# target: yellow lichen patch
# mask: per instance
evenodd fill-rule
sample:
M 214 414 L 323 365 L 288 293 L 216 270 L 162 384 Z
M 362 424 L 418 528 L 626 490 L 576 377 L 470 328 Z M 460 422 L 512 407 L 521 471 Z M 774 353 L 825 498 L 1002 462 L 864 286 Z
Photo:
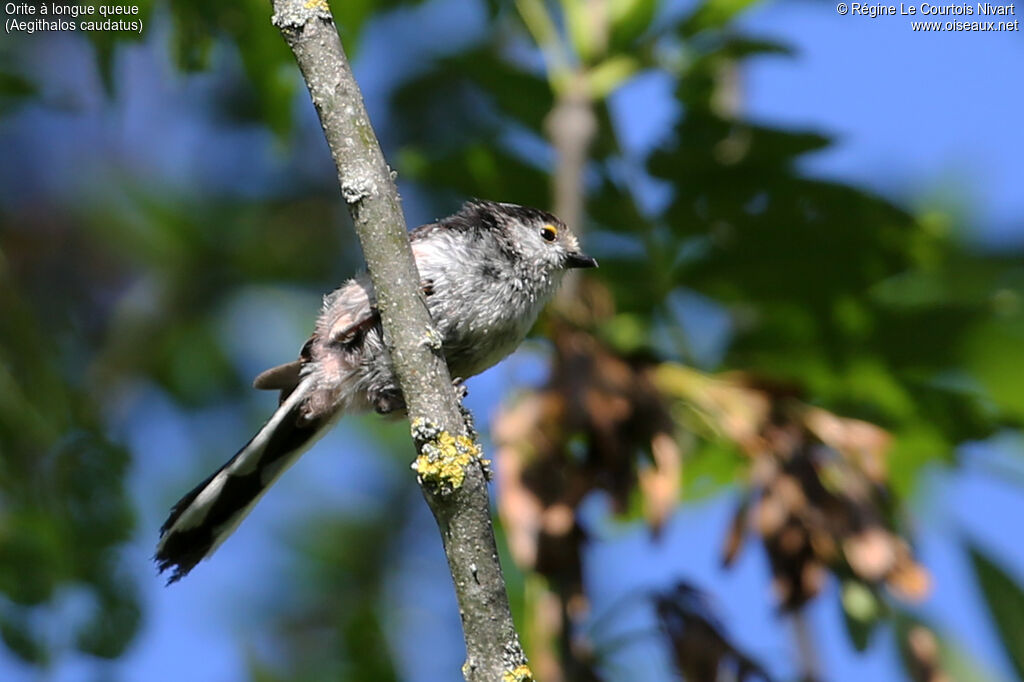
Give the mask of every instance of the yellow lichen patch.
M 481 451 L 480 446 L 467 436 L 463 435 L 459 435 L 456 439 L 456 446 L 459 451 L 465 453 L 474 457 L 479 458 Z
M 306 10 L 315 10 L 321 12 L 330 12 L 330 9 L 327 0 L 307 0 L 304 6 Z
M 502 682 L 535 682 L 532 672 L 528 666 L 523 663 L 513 670 L 504 672 Z
M 445 430 L 431 443 L 424 444 L 420 454 L 414 463 L 413 468 L 423 480 L 432 482 L 442 488 L 459 489 L 465 478 L 465 467 L 469 462 L 468 458 L 459 458 L 455 445 L 455 439 Z
M 432 433 L 432 437 L 422 442 L 419 455 L 412 466 L 422 480 L 431 483 L 443 492 L 449 492 L 459 489 L 465 480 L 466 470 L 474 461 L 480 459 L 481 449 L 473 440 L 464 435 L 454 437 L 447 431 L 431 431 L 428 424 L 414 422 L 413 427 L 414 434 Z

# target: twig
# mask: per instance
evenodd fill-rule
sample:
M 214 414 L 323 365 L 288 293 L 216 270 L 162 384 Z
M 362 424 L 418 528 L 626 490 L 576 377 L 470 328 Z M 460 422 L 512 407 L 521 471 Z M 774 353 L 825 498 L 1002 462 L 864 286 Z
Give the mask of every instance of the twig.
M 536 0 L 517 0 L 516 5 L 525 24 L 545 57 L 549 82 L 556 97 L 555 105 L 545 118 L 544 129 L 555 151 L 555 166 L 552 182 L 553 204 L 554 211 L 576 235 L 582 234 L 585 198 L 584 176 L 590 144 L 599 129 L 584 69 L 566 56 L 568 52 L 544 4 Z M 554 581 L 548 589 L 548 595 L 559 604 L 555 617 L 536 620 L 535 656 L 545 667 L 545 676 L 556 681 L 582 679 L 584 664 L 576 659 L 572 641 L 572 627 L 566 591 Z M 578 273 L 570 272 L 564 279 L 554 301 L 554 307 L 558 313 L 571 319 L 577 316 L 580 289 Z M 544 601 L 544 595 L 538 595 L 538 602 Z
M 338 171 L 339 184 L 353 220 L 375 290 L 393 366 L 405 399 L 419 456 L 416 465 L 424 495 L 439 525 L 459 604 L 467 652 L 463 673 L 470 682 L 525 682 L 533 679 L 513 625 L 491 523 L 485 468 L 475 437 L 461 412 L 429 313 L 420 293 L 419 282 L 394 181 L 364 107 L 362 96 L 346 58 L 326 0 L 273 0 L 273 24 L 278 27 L 295 56 L 310 93 Z
M 586 89 L 586 83 L 582 76 L 577 76 L 572 87 L 559 97 L 546 122 L 546 128 L 556 152 L 556 164 L 554 176 L 554 206 L 557 213 L 574 232 L 578 233 L 583 227 L 584 190 L 583 179 L 590 144 L 597 131 L 597 122 L 592 103 Z
M 581 75 L 576 75 L 567 89 L 559 95 L 556 104 L 546 119 L 546 131 L 556 151 L 556 163 L 553 181 L 554 206 L 555 212 L 575 234 L 580 235 L 583 229 L 584 199 L 584 174 L 590 145 L 597 131 L 597 121 L 584 79 Z M 562 311 L 568 310 L 578 297 L 578 273 L 570 273 L 565 279 L 555 302 Z
M 812 629 L 808 622 L 805 608 L 801 608 L 793 612 L 792 617 L 793 630 L 801 676 L 801 682 L 817 682 L 821 679 L 820 674 L 821 666 L 818 658 L 817 647 Z

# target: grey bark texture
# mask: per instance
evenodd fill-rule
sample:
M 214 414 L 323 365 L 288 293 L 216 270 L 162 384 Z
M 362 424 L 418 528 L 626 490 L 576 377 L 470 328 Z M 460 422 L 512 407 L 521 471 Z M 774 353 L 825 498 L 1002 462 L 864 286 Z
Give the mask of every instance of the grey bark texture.
M 426 499 L 438 523 L 454 583 L 468 652 L 462 673 L 469 682 L 526 682 L 533 679 L 513 624 L 491 522 L 486 467 L 470 423 L 462 412 L 421 290 L 395 183 L 372 127 L 326 0 L 273 0 L 273 24 L 278 27 L 295 56 L 320 119 L 378 299 L 381 317 L 394 368 L 405 398 L 418 456 L 415 465 Z

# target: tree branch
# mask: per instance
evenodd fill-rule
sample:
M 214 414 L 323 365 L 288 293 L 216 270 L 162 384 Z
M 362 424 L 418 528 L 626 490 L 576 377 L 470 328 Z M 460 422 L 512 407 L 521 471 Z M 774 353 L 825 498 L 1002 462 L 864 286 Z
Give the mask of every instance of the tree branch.
M 586 90 L 586 82 L 582 74 L 574 73 L 569 80 L 569 84 L 559 95 L 555 105 L 545 120 L 546 131 L 555 150 L 556 161 L 553 183 L 554 211 L 576 235 L 582 234 L 584 223 L 584 172 L 586 167 L 589 147 L 597 131 L 597 121 L 592 102 Z M 578 298 L 580 277 L 578 272 L 572 271 L 566 276 L 557 295 L 556 304 L 559 310 L 564 313 L 572 309 Z
M 278 27 L 295 56 L 310 93 L 338 171 L 339 184 L 353 220 L 375 290 L 394 370 L 405 398 L 418 455 L 413 467 L 418 473 L 424 495 L 439 525 L 459 604 L 467 651 L 463 674 L 470 682 L 526 682 L 533 679 L 513 625 L 491 523 L 485 463 L 471 427 L 463 416 L 441 350 L 440 340 L 422 296 L 397 190 L 364 107 L 362 96 L 343 50 L 326 0 L 273 0 L 273 24 Z

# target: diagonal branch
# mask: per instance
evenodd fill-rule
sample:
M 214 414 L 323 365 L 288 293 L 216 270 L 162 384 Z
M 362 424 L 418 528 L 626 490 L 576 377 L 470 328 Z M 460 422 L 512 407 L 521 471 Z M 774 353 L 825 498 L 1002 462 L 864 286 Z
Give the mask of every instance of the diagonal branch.
M 364 107 L 363 100 L 342 47 L 326 0 L 273 0 L 273 24 L 278 27 L 295 56 L 320 119 L 337 171 L 343 197 L 348 205 L 376 293 L 383 326 L 394 369 L 405 398 L 419 457 L 414 464 L 426 499 L 439 525 L 459 604 L 467 651 L 463 673 L 469 682 L 526 682 L 533 679 L 513 625 L 491 523 L 485 464 L 473 432 L 463 417 L 429 312 L 418 288 L 419 278 L 412 255 L 397 190 Z

